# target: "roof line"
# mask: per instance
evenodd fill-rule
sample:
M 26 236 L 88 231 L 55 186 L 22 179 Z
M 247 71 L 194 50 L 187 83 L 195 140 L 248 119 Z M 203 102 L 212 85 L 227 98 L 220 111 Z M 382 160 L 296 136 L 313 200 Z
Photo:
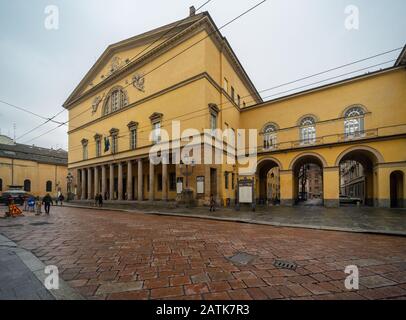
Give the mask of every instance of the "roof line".
M 247 111 L 254 108 L 264 106 L 267 104 L 271 104 L 290 99 L 303 95 L 327 89 L 327 88 L 355 81 L 385 73 L 397 70 L 403 69 L 403 66 L 392 66 L 387 68 L 375 71 L 365 74 L 359 75 L 334 82 L 324 85 L 308 89 L 301 91 L 288 95 L 265 101 L 261 103 L 249 106 L 241 109 L 241 111 Z

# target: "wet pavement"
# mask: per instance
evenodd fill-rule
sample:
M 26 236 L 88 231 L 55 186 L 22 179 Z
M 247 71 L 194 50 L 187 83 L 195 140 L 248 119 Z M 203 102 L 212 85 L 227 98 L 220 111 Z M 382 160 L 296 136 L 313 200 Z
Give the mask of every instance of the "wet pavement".
M 27 216 L 15 219 L 0 219 L 0 233 L 12 240 L 20 247 L 30 251 L 46 265 L 54 265 L 58 267 L 61 277 L 69 286 L 88 299 L 234 299 L 238 300 L 261 299 L 406 299 L 406 237 L 280 227 L 183 217 L 165 216 L 138 213 L 64 207 L 52 207 L 50 217 Z M 345 267 L 353 264 L 359 268 L 360 280 L 359 290 L 347 290 L 344 285 Z M 297 264 L 297 269 L 280 269 L 274 265 L 276 259 Z M 48 222 L 42 225 L 35 222 Z
M 257 206 L 255 213 L 248 207 L 242 207 L 239 212 L 234 208 L 219 208 L 213 213 L 204 207 L 188 208 L 176 207 L 174 203 L 162 203 L 158 202 L 151 204 L 144 202 L 123 202 L 104 203 L 104 208 L 118 209 L 130 212 L 138 212 L 190 216 L 231 221 L 282 226 L 341 231 L 378 233 L 401 235 L 406 235 L 406 209 L 392 209 L 365 207 L 351 207 L 327 208 L 320 206 L 307 206 L 287 207 L 275 206 L 271 207 Z M 71 205 L 86 206 L 93 206 L 93 202 L 81 201 L 77 201 Z

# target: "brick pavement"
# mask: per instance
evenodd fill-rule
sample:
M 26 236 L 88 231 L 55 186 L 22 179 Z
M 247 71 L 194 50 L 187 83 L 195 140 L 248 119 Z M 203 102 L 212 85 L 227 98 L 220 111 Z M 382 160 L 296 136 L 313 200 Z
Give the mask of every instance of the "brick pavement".
M 179 217 L 173 217 L 71 208 L 53 208 L 50 217 L 40 217 L 28 216 L 16 219 L 0 219 L 0 232 L 24 248 L 30 250 L 44 263 L 58 266 L 61 276 L 71 286 L 88 299 L 233 299 L 239 300 L 260 299 L 406 299 L 406 238 L 402 237 L 267 226 Z M 360 291 L 349 291 L 344 288 L 344 266 L 356 264 L 360 268 Z M 238 252 L 246 252 L 256 257 L 250 265 L 237 265 L 226 259 Z M 299 267 L 295 270 L 276 269 L 273 265 L 274 259 L 294 261 Z M 42 221 L 50 224 L 37 226 L 30 224 Z

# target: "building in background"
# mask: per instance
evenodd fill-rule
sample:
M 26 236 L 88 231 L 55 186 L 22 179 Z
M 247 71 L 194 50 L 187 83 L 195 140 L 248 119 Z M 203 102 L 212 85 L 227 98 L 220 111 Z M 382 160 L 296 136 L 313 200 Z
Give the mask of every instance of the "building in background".
M 299 186 L 301 195 L 300 200 L 306 201 L 307 200 L 318 199 L 322 199 L 322 192 L 323 188 L 322 181 L 322 169 L 316 164 L 311 163 L 302 166 L 299 172 Z
M 357 76 L 264 102 L 226 39 L 220 32 L 208 12 L 196 14 L 192 9 L 189 17 L 109 46 L 67 99 L 64 106 L 69 111 L 69 166 L 78 189 L 77 200 L 92 201 L 99 192 L 110 201 L 176 201 L 185 189 L 190 190 L 193 198 L 200 204 L 208 203 L 212 194 L 223 205 L 235 202 L 238 181 L 248 178 L 253 183 L 254 193 L 253 200 L 263 203 L 279 194 L 281 205 L 292 205 L 300 199 L 300 169 L 306 165 L 318 165 L 319 171 L 311 175 L 307 192 L 326 206 L 340 206 L 340 165 L 347 161 L 356 160 L 363 164 L 365 179 L 365 203 L 379 207 L 406 206 L 405 184 L 406 164 L 406 49 L 402 51 L 396 63 L 391 67 Z M 257 165 L 256 172 L 249 175 L 240 175 L 241 166 L 237 163 L 205 164 L 194 163 L 178 164 L 177 159 L 171 156 L 168 163 L 153 164 L 149 158 L 150 148 L 161 143 L 163 128 L 169 135 L 170 143 L 179 143 L 181 147 L 190 142 L 173 135 L 172 120 L 180 121 L 180 132 L 191 128 L 202 140 L 209 135 L 203 130 L 217 130 L 256 129 L 258 133 Z M 270 180 L 269 171 L 278 167 L 278 182 Z M 218 142 L 230 147 L 228 139 Z M 202 155 L 205 143 L 201 143 Z
M 54 197 L 59 193 L 66 194 L 67 188 L 67 177 L 68 173 L 67 166 L 67 160 L 68 156 L 66 151 L 60 149 L 56 150 L 15 143 L 12 139 L 4 135 L 0 135 L 0 195 L 7 190 L 10 186 L 19 187 L 29 193 L 36 196 L 43 196 L 48 193 Z
M 361 203 L 365 203 L 365 176 L 363 167 L 360 162 L 354 161 L 346 161 L 341 164 L 340 171 L 340 195 L 346 197 L 361 199 Z

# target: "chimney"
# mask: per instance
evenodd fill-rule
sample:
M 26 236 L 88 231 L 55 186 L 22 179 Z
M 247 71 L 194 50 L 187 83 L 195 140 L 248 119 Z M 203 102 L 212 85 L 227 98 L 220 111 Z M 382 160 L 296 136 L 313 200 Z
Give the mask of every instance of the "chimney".
M 196 14 L 196 10 L 194 6 L 191 6 L 189 9 L 190 13 L 189 14 L 190 17 L 194 16 Z

